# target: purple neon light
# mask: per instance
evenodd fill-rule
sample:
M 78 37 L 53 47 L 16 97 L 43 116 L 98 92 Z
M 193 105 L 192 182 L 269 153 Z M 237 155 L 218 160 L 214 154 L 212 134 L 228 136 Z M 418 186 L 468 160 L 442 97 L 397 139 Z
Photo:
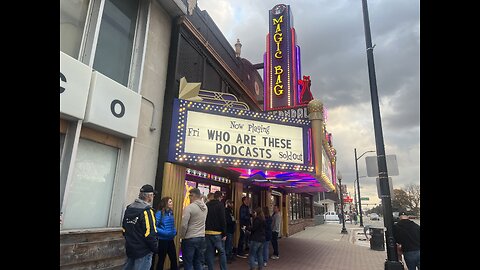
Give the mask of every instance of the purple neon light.
M 312 138 L 311 133 L 311 129 L 308 129 L 308 134 L 307 138 L 308 146 L 308 154 L 310 162 L 314 163 L 313 162 L 312 155 L 312 146 L 311 142 Z
M 297 80 L 301 80 L 302 79 L 301 74 L 301 61 L 300 52 L 300 48 L 297 44 L 296 47 L 296 60 L 297 70 L 296 68 L 297 74 Z M 301 93 L 301 88 L 297 81 L 295 83 L 297 87 L 297 94 L 298 98 L 297 99 L 298 103 L 300 103 Z
M 237 168 L 231 167 L 230 170 L 236 171 L 240 173 L 240 179 L 247 179 L 252 177 L 256 179 L 255 185 L 266 187 L 278 186 L 276 187 L 308 186 L 312 187 L 315 186 L 319 186 L 317 179 L 312 175 L 307 173 L 295 172 L 273 171 L 264 171 L 256 169 L 249 169 Z M 285 181 L 286 183 L 281 183 L 270 182 L 275 180 L 280 181 Z

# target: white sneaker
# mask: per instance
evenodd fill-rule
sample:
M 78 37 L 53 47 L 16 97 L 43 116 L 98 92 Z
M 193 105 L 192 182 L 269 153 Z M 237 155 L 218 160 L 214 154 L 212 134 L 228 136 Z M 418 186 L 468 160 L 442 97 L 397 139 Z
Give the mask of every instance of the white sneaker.
M 267 263 L 265 261 L 263 265 L 265 266 L 263 267 L 267 267 Z
M 279 258 L 279 256 L 272 255 L 271 258 L 271 259 L 278 260 Z

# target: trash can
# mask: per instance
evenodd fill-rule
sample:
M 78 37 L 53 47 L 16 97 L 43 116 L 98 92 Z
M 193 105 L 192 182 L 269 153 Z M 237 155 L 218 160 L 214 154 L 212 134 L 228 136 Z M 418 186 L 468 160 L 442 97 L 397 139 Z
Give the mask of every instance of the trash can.
M 383 251 L 385 250 L 384 235 L 384 229 L 382 228 L 377 228 L 371 227 L 369 228 L 370 238 L 370 248 L 373 250 Z
M 325 217 L 321 214 L 319 215 L 315 215 L 315 225 L 325 224 L 323 223 L 325 223 L 324 218 Z

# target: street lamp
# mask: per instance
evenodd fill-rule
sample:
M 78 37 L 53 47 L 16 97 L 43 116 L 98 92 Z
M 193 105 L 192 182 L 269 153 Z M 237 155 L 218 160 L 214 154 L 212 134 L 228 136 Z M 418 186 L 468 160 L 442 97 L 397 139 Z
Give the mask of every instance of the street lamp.
M 357 162 L 364 154 L 372 152 L 376 152 L 372 150 L 367 151 L 362 154 L 357 158 L 357 155 L 356 148 L 354 148 L 355 158 L 356 176 L 357 187 L 358 199 L 359 212 L 358 212 L 360 216 L 360 227 L 363 227 L 363 220 L 361 204 L 360 187 L 359 183 L 358 168 L 358 164 Z
M 343 195 L 342 186 L 341 182 L 342 176 L 339 170 L 337 173 L 337 179 L 339 180 L 340 188 L 340 192 L 341 208 L 342 224 L 342 228 L 341 232 L 342 234 L 346 234 L 348 233 L 345 227 L 345 219 L 344 210 Z

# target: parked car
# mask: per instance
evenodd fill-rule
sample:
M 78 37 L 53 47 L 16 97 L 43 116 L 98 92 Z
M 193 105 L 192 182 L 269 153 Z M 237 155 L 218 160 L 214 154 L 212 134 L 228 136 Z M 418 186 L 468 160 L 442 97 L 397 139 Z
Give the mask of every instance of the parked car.
M 370 220 L 380 220 L 380 219 L 379 215 L 375 213 L 371 213 L 370 216 Z
M 335 212 L 333 211 L 329 211 L 324 214 L 324 220 L 327 221 L 337 221 L 338 223 L 339 219 L 338 214 Z

